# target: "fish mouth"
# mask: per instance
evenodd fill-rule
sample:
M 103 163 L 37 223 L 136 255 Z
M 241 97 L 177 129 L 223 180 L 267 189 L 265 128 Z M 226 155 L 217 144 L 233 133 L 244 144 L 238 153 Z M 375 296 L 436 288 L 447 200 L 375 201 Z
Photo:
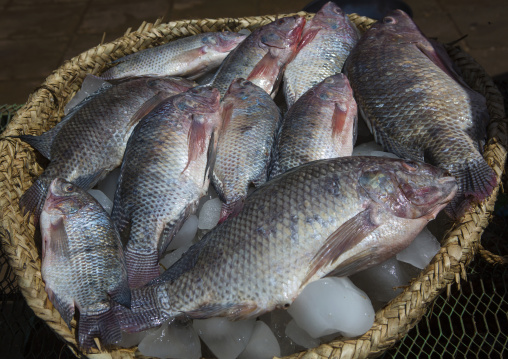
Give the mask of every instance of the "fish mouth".
M 455 196 L 458 189 L 458 185 L 455 177 L 451 176 L 446 176 L 448 177 L 443 177 L 437 180 L 441 187 L 443 193 L 448 192 L 448 195 L 443 199 L 430 208 L 429 213 L 422 217 L 430 221 L 431 220 L 435 219 L 439 212 L 445 208 Z

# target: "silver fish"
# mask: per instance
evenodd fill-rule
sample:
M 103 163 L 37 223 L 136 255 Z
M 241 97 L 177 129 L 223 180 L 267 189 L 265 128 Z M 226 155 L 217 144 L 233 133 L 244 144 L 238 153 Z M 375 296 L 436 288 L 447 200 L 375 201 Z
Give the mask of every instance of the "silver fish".
M 337 74 L 326 79 L 313 87 L 300 97 L 285 115 L 274 151 L 274 162 L 271 170 L 270 179 L 290 169 L 311 161 L 351 155 L 356 138 L 357 118 L 357 106 L 349 82 L 344 74 Z
M 334 2 L 327 2 L 305 26 L 302 35 L 302 40 L 296 56 L 287 66 L 284 73 L 284 92 L 288 108 L 292 106 L 300 96 L 312 87 L 328 77 L 341 72 L 344 63 L 351 50 L 355 45 L 360 37 L 359 31 L 344 12 Z
M 453 218 L 460 218 L 473 204 L 481 201 L 491 194 L 497 182 L 495 174 L 481 155 L 486 138 L 486 125 L 489 119 L 485 98 L 465 85 L 451 66 L 450 58 L 442 58 L 443 51 L 435 49 L 425 37 L 407 14 L 400 10 L 396 10 L 381 21 L 376 23 L 365 33 L 351 53 L 345 66 L 358 104 L 377 142 L 387 150 L 403 158 L 424 161 L 447 170 L 457 178 L 459 188 L 456 196 L 445 211 Z
M 158 278 L 144 287 L 132 291 L 132 311 L 117 306 L 122 328 L 131 332 L 157 325 L 168 318 L 182 315 L 192 318 L 223 316 L 233 319 L 253 317 L 276 308 L 289 306 L 307 284 L 328 274 L 347 276 L 381 262 L 406 247 L 422 229 L 454 197 L 457 187 L 455 179 L 442 170 L 426 164 L 379 157 L 344 157 L 315 161 L 293 169 L 261 186 L 246 198 L 242 211 L 207 233 L 202 240 L 193 246 L 171 267 Z
M 105 211 L 93 197 L 72 183 L 57 178 L 51 183 L 41 216 L 41 232 L 43 241 L 42 262 L 42 276 L 46 284 L 45 289 L 51 301 L 69 327 L 77 307 L 79 311 L 78 340 L 79 346 L 86 350 L 91 348 L 95 336 L 99 337 L 104 344 L 111 344 L 121 339 L 119 325 L 112 309 L 111 299 L 124 306 L 130 307 L 131 295 L 128 287 L 125 260 L 119 235 L 113 223 Z
M 263 89 L 271 95 L 278 84 L 282 70 L 294 55 L 306 20 L 298 15 L 279 19 L 256 29 L 234 50 L 225 59 L 210 85 L 219 89 L 222 98 L 234 79 L 239 78 L 247 79 Z
M 86 190 L 91 188 L 109 172 L 120 165 L 128 138 L 138 121 L 157 104 L 164 99 L 193 87 L 194 82 L 180 78 L 166 78 L 140 78 L 124 82 L 106 89 L 99 94 L 86 100 L 75 108 L 51 130 L 39 136 L 22 135 L 18 137 L 33 146 L 51 161 L 45 170 L 20 199 L 20 207 L 33 213 L 37 223 L 49 185 L 54 178 L 63 178 L 74 183 Z
M 245 39 L 247 35 L 227 31 L 221 32 L 203 33 L 183 38 L 152 48 L 146 49 L 130 55 L 125 56 L 113 62 L 116 66 L 112 67 L 102 74 L 102 79 L 115 79 L 138 76 L 182 76 L 191 79 L 195 79 L 219 67 L 228 54 Z
M 221 221 L 225 220 L 231 213 L 236 213 L 241 209 L 243 198 L 246 197 L 249 185 L 253 184 L 257 187 L 267 181 L 267 171 L 276 131 L 280 123 L 281 115 L 277 106 L 269 95 L 262 89 L 250 82 L 243 79 L 235 79 L 229 88 L 221 104 L 223 121 L 221 127 L 217 147 L 217 152 L 213 169 L 212 183 L 223 202 Z
M 212 132 L 220 121 L 218 90 L 204 87 L 193 89 L 168 99 L 159 105 L 138 124 L 128 142 L 123 161 L 112 213 L 112 217 L 123 238 L 127 243 L 125 248 L 130 287 L 137 287 L 159 275 L 158 259 L 188 216 L 196 210 L 199 198 L 207 192 L 209 182 L 206 173 L 208 146 Z

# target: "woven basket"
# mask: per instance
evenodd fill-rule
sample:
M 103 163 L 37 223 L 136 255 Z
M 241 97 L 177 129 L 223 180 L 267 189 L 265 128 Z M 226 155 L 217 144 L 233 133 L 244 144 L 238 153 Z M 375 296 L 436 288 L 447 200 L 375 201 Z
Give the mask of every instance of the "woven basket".
M 426 269 L 398 296 L 376 313 L 376 319 L 371 329 L 361 337 L 347 340 L 336 340 L 308 351 L 294 354 L 290 358 L 360 358 L 377 356 L 403 337 L 420 319 L 440 292 L 465 279 L 465 269 L 479 249 L 481 235 L 488 222 L 498 191 L 498 187 L 490 197 L 454 224 L 442 242 L 442 248 Z M 238 31 L 244 28 L 252 29 L 266 24 L 284 15 L 272 16 L 177 21 L 164 24 L 158 23 L 143 23 L 137 31 L 129 32 L 115 41 L 97 46 L 68 61 L 47 78 L 45 82 L 30 95 L 25 106 L 20 109 L 5 131 L 4 136 L 24 134 L 39 135 L 54 126 L 63 116 L 63 108 L 79 89 L 86 74 L 99 74 L 105 70 L 109 62 L 125 55 L 179 38 L 203 32 L 227 30 Z M 24 297 L 37 316 L 44 320 L 68 345 L 76 354 L 80 354 L 75 341 L 76 320 L 72 320 L 72 331 L 68 328 L 47 297 L 41 275 L 40 240 L 32 221 L 21 215 L 18 203 L 21 195 L 29 188 L 36 177 L 44 170 L 36 160 L 40 158 L 31 147 L 18 140 L 2 139 L 0 143 L 0 205 L 2 217 L 1 236 L 2 244 L 17 278 L 18 284 Z M 488 130 L 488 141 L 484 156 L 500 180 L 506 157 L 507 130 L 502 97 L 484 70 L 467 55 L 458 49 L 451 47 L 449 51 L 452 58 L 462 70 L 468 85 L 486 96 L 491 120 Z M 141 357 L 136 348 L 96 351 L 87 356 L 97 358 L 126 358 Z M 351 14 L 350 19 L 364 32 L 375 20 Z M 298 15 L 310 17 L 307 13 L 302 12 Z

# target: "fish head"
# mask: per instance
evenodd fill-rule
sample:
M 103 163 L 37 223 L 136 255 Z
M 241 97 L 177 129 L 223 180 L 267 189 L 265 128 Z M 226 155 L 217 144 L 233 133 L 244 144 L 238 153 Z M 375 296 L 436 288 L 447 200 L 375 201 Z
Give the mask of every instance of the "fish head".
M 197 85 L 195 82 L 182 77 L 162 76 L 164 77 L 147 77 L 146 82 L 147 86 L 153 90 L 160 91 L 171 94 L 176 94 L 184 92 Z
M 330 1 L 323 6 L 316 14 L 313 19 L 309 23 L 314 27 L 323 28 L 340 29 L 345 28 L 351 26 L 356 29 L 354 25 L 350 21 L 345 12 L 335 3 Z
M 77 212 L 82 208 L 90 203 L 90 201 L 87 197 L 85 191 L 76 185 L 61 178 L 55 178 L 50 185 L 44 206 L 42 211 L 49 214 L 62 215 L 69 215 Z
M 342 99 L 346 96 L 352 97 L 352 89 L 350 85 L 349 81 L 346 76 L 342 73 L 338 73 L 325 79 L 320 85 L 312 89 L 315 95 L 321 100 L 325 102 L 336 101 Z
M 306 21 L 305 18 L 298 16 L 292 16 L 290 17 L 284 17 L 276 20 L 261 29 L 260 43 L 265 46 L 283 49 L 296 47 L 300 40 L 304 26 Z
M 418 27 L 411 18 L 411 17 L 402 10 L 398 9 L 391 12 L 380 21 L 374 24 L 369 30 L 369 34 L 375 33 L 376 37 L 382 37 L 389 41 L 401 43 L 408 43 L 421 41 L 422 33 Z
M 232 50 L 247 37 L 247 35 L 228 31 L 223 31 L 225 32 L 214 33 L 204 36 L 202 40 L 203 44 L 211 48 L 218 52 L 229 52 Z
M 236 78 L 231 84 L 226 93 L 226 95 L 231 95 L 242 100 L 245 100 L 253 94 L 252 90 L 259 87 L 250 81 L 243 78 Z
M 194 114 L 206 114 L 218 112 L 220 101 L 220 93 L 218 89 L 206 86 L 193 88 L 182 94 L 173 98 L 174 107 L 183 112 L 191 112 Z
M 363 171 L 359 179 L 359 184 L 368 194 L 371 199 L 393 214 L 398 217 L 411 219 L 424 218 L 428 220 L 434 219 L 439 212 L 451 201 L 457 192 L 458 186 L 455 178 L 446 171 L 424 163 L 394 159 L 386 159 L 383 165 L 374 166 Z

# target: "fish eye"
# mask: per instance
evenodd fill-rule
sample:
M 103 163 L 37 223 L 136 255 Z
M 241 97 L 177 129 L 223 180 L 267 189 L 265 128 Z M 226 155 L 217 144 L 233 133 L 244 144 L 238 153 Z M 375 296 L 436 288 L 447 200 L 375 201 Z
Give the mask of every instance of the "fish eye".
M 65 192 L 66 192 L 70 193 L 74 191 L 75 188 L 74 187 L 72 184 L 69 184 L 64 187 Z
M 416 171 L 418 168 L 418 164 L 416 162 L 410 161 L 405 161 L 401 163 L 403 167 L 404 168 L 409 171 Z
M 388 24 L 395 24 L 396 22 L 396 20 L 392 17 L 388 16 L 384 18 L 383 19 L 383 23 Z
M 282 25 L 285 21 L 285 19 L 279 19 L 277 22 L 278 25 Z

